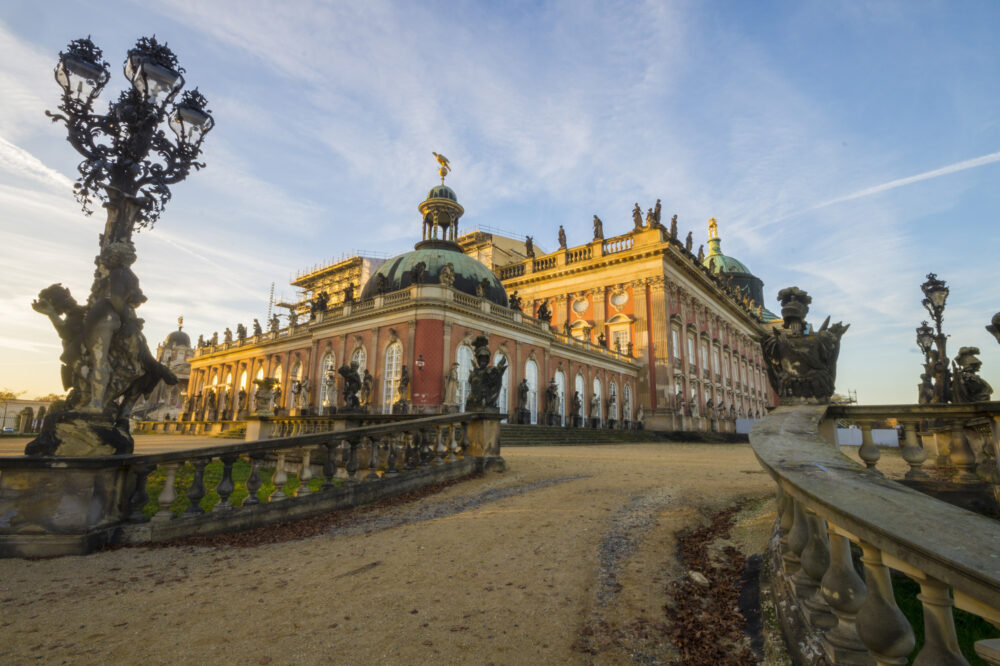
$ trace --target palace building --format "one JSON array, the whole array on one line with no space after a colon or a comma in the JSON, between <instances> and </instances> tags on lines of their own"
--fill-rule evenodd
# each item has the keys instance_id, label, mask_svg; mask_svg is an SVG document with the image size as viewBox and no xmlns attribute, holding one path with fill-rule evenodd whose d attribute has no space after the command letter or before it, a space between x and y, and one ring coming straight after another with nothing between
<instances>
[{"instance_id":1,"label":"palace building","mask_svg":"<svg viewBox=\"0 0 1000 666\"><path fill-rule=\"evenodd\" d=\"M499 406L514 419L520 407L530 423L632 425L639 421L648 429L734 430L738 420L759 418L776 401L767 383L758 338L777 318L762 307L764 283L739 261L722 253L716 220L709 220L708 254L692 252L692 234L680 241L675 215L669 229L660 222L660 203L643 218L637 203L628 232L605 238L602 222L595 215L592 241L568 248L561 227L559 249L541 254L531 238L519 239L481 229L460 236L457 223L465 212L453 190L445 184L443 179L419 205L423 234L413 250L387 260L353 256L302 273L291 283L301 291L298 302L278 304L290 309L286 327L274 316L268 329L213 339L194 350L185 414L192 420L237 420L252 410L256 379L274 378L278 384L277 410L289 414L328 414L343 406L338 368L355 362L365 379L361 397L369 412L433 413L463 408L473 361L472 339L486 334L494 363L508 366Z\"/></svg>"}]
</instances>

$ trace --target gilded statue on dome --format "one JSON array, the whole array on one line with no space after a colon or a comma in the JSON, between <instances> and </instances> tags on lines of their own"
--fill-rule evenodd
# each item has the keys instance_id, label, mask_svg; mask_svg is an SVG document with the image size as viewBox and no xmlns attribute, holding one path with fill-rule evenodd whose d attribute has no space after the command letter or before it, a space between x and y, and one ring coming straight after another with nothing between
<instances>
[{"instance_id":1,"label":"gilded statue on dome","mask_svg":"<svg viewBox=\"0 0 1000 666\"><path fill-rule=\"evenodd\" d=\"M445 178L451 170L449 159L444 156L432 151L432 152L440 166L438 172L441 178L443 186Z\"/></svg>"}]
</instances>

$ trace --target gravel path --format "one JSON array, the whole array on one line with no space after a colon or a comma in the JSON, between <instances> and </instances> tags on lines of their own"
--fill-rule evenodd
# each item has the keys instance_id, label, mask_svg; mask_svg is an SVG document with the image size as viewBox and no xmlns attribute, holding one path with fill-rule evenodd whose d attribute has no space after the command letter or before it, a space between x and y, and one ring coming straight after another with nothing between
<instances>
[{"instance_id":1,"label":"gravel path","mask_svg":"<svg viewBox=\"0 0 1000 666\"><path fill-rule=\"evenodd\" d=\"M508 470L453 485L413 502L375 509L317 536L248 548L216 547L127 548L82 557L40 561L0 560L0 663L293 664L332 663L443 664L570 664L667 663L677 656L661 632L669 583L687 574L677 560L677 533L706 523L709 516L741 499L774 492L747 445L662 444L507 449ZM752 533L766 534L773 511L752 526Z\"/></svg>"}]
</instances>

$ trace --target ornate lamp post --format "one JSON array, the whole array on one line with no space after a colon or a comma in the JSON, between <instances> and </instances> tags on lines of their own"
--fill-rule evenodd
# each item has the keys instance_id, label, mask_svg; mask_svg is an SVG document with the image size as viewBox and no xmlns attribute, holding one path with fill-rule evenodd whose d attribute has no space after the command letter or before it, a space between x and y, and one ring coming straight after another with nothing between
<instances>
[{"instance_id":1,"label":"ornate lamp post","mask_svg":"<svg viewBox=\"0 0 1000 666\"><path fill-rule=\"evenodd\" d=\"M94 112L94 104L111 75L100 49L88 38L75 40L60 54L54 75L63 92L58 114L45 113L66 126L68 142L83 156L75 189L85 214L91 214L95 197L108 211L90 297L85 305L79 305L66 289L57 283L41 291L32 308L49 316L63 342L62 379L68 393L66 410L49 415L40 436L26 446L27 455L98 455L131 453L133 444L127 420L138 396L149 394L161 379L175 385L177 378L151 355L134 309L146 300L130 267L136 259L131 233L145 227L152 227L171 195L169 187L205 165L197 161L204 138L215 124L198 89L187 91L175 102L185 82L175 54L154 38L140 38L124 62L124 74L131 84L103 115ZM176 140L168 139L164 123L172 130Z\"/></svg>"},{"instance_id":2,"label":"ornate lamp post","mask_svg":"<svg viewBox=\"0 0 1000 666\"><path fill-rule=\"evenodd\" d=\"M947 404L951 398L950 392L951 376L946 349L948 335L943 334L942 327L943 313L950 290L944 281L937 278L936 274L930 273L921 288L925 296L922 303L934 322L933 330L925 321L917 330L917 342L925 357L925 375L921 389L921 402L929 402L933 404Z\"/></svg>"}]
</instances>

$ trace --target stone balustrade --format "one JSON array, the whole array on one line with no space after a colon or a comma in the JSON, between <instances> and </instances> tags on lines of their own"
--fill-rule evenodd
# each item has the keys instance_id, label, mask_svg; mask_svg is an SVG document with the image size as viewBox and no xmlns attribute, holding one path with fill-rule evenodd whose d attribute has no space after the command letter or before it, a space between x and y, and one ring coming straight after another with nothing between
<instances>
[{"instance_id":1,"label":"stone balustrade","mask_svg":"<svg viewBox=\"0 0 1000 666\"><path fill-rule=\"evenodd\" d=\"M907 428L907 444L902 455L915 471L924 464L915 450L915 423L925 418L962 422L973 414L989 414L995 432L999 404L885 408L806 406L781 406L750 430L750 443L760 462L778 485L778 518L770 555L772 590L793 657L801 663L863 664L905 664L915 645L914 630L894 601L892 569L919 584L925 639L914 664L968 664L959 649L952 612L953 606L977 615L1000 629L1000 526L998 522L943 502L884 478L875 468L876 458L863 466L843 455L837 447L821 437L838 419L852 417L864 424L886 411L894 411ZM989 663L1000 664L1000 639L979 641L975 646L976 653ZM958 470L971 473L967 452L955 439L959 455L951 461ZM852 544L860 550L864 576L859 576L852 555Z\"/></svg>"},{"instance_id":2,"label":"stone balustrade","mask_svg":"<svg viewBox=\"0 0 1000 666\"><path fill-rule=\"evenodd\" d=\"M160 454L79 458L0 457L0 556L35 557L86 553L108 544L152 542L245 529L297 519L370 502L440 482L457 479L484 468L504 466L499 449L499 414L477 412L414 418L312 434L303 434ZM206 483L206 467L218 481ZM246 496L238 506L231 500L235 494ZM268 483L273 488L266 497L260 490ZM187 497L186 507L178 507L178 497ZM151 492L154 477L158 490Z\"/></svg>"},{"instance_id":3,"label":"stone balustrade","mask_svg":"<svg viewBox=\"0 0 1000 666\"><path fill-rule=\"evenodd\" d=\"M539 271L551 269L556 267L556 262L557 258L553 255L533 260L533 271Z\"/></svg>"},{"instance_id":4,"label":"stone balustrade","mask_svg":"<svg viewBox=\"0 0 1000 666\"><path fill-rule=\"evenodd\" d=\"M583 246L581 247L573 248L566 251L566 264L582 261L589 260L592 256L592 246Z\"/></svg>"},{"instance_id":5,"label":"stone balustrade","mask_svg":"<svg viewBox=\"0 0 1000 666\"><path fill-rule=\"evenodd\" d=\"M606 255L629 250L634 246L634 237L631 233L610 238L604 240L602 246L602 254Z\"/></svg>"}]
</instances>

